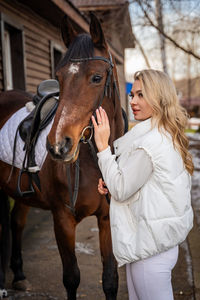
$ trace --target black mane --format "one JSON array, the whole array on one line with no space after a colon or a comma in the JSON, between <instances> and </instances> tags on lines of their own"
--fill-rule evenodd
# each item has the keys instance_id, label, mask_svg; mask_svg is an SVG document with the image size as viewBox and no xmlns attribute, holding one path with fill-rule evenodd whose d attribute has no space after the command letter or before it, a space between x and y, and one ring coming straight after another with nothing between
<instances>
[{"instance_id":1,"label":"black mane","mask_svg":"<svg viewBox=\"0 0 200 300\"><path fill-rule=\"evenodd\" d=\"M56 71L64 66L73 58L83 58L94 57L94 48L92 40L89 34L79 34L73 41L70 45L64 57L60 62L56 68Z\"/></svg>"}]
</instances>

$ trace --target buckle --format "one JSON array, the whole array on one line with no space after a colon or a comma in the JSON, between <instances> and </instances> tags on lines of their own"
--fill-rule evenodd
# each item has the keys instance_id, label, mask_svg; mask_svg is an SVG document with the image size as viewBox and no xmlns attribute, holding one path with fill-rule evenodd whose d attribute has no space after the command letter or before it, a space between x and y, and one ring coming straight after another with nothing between
<instances>
[{"instance_id":1,"label":"buckle","mask_svg":"<svg viewBox=\"0 0 200 300\"><path fill-rule=\"evenodd\" d=\"M93 127L91 126L86 126L83 130L81 134L81 139L79 140L85 144L89 143L87 142L90 141L93 135ZM90 130L90 135L89 133Z\"/></svg>"}]
</instances>

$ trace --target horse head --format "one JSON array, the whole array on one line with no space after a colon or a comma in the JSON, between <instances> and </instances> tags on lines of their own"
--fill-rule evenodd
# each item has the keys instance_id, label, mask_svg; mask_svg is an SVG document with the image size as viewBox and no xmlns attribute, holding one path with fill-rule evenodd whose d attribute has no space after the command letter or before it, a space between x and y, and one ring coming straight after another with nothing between
<instances>
[{"instance_id":1,"label":"horse head","mask_svg":"<svg viewBox=\"0 0 200 300\"><path fill-rule=\"evenodd\" d=\"M80 141L83 135L83 131L87 134L85 130L91 123L91 116L95 113L95 109L102 105L106 111L110 120L112 128L112 119L115 115L116 108L114 90L111 96L109 88L113 89L115 78L117 77L115 64L114 65L106 43L101 25L97 18L91 14L90 30L90 34L78 34L74 28L70 20L65 16L61 25L62 37L64 42L68 49L64 57L57 67L56 73L60 86L60 90L59 103L52 127L47 139L47 148L51 155L54 159L64 161L70 163L74 162L77 158L79 153ZM89 127L88 131L93 130Z\"/></svg>"}]
</instances>

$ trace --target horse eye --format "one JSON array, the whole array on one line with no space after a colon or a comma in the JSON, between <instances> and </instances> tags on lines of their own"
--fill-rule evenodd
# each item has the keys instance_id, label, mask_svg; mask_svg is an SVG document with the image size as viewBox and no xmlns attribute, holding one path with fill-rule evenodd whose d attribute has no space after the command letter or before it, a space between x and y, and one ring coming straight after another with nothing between
<instances>
[{"instance_id":1,"label":"horse eye","mask_svg":"<svg viewBox=\"0 0 200 300\"><path fill-rule=\"evenodd\" d=\"M102 76L100 75L94 75L91 80L93 84L94 83L100 83L102 79Z\"/></svg>"}]
</instances>

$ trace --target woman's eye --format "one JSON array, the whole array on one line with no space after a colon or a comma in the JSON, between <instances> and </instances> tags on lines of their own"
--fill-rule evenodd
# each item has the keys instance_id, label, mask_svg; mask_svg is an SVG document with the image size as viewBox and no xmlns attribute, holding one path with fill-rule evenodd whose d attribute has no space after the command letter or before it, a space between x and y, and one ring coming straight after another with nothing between
<instances>
[{"instance_id":1,"label":"woman's eye","mask_svg":"<svg viewBox=\"0 0 200 300\"><path fill-rule=\"evenodd\" d=\"M100 75L95 75L93 76L91 81L93 82L91 83L100 83L102 79L102 76Z\"/></svg>"},{"instance_id":2,"label":"woman's eye","mask_svg":"<svg viewBox=\"0 0 200 300\"><path fill-rule=\"evenodd\" d=\"M137 95L142 98L144 96L142 95L144 94L140 93Z\"/></svg>"},{"instance_id":3,"label":"woman's eye","mask_svg":"<svg viewBox=\"0 0 200 300\"><path fill-rule=\"evenodd\" d=\"M130 93L128 95L131 101L134 97L134 94Z\"/></svg>"}]
</instances>

